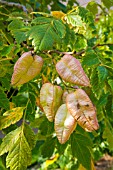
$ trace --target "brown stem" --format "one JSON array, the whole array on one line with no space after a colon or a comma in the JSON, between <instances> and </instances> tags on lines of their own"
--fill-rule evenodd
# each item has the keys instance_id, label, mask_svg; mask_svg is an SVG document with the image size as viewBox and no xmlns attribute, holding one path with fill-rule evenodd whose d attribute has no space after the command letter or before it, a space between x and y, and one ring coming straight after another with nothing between
<instances>
[{"instance_id":1,"label":"brown stem","mask_svg":"<svg viewBox=\"0 0 113 170\"><path fill-rule=\"evenodd\" d=\"M56 50L43 51L44 54L48 53L49 54L55 53L60 54L65 54L63 55L67 54L71 54L69 55L76 54L74 55L79 56L83 54L83 52L84 54L86 50L86 49L79 52L74 51L70 52L63 52ZM93 50L100 46L113 45L113 44L108 43L106 44L97 44L91 48L93 49Z\"/></svg>"},{"instance_id":2,"label":"brown stem","mask_svg":"<svg viewBox=\"0 0 113 170\"><path fill-rule=\"evenodd\" d=\"M13 2L9 2L2 0L0 0L0 4L1 4L13 7L14 6L20 9L22 9L26 14L28 12L25 6L18 3Z\"/></svg>"}]
</instances>

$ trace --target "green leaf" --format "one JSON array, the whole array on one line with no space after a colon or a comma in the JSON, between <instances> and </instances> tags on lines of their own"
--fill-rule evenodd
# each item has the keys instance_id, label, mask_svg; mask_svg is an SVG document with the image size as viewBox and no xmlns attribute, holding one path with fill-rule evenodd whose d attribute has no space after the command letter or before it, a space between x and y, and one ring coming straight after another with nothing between
<instances>
[{"instance_id":1,"label":"green leaf","mask_svg":"<svg viewBox=\"0 0 113 170\"><path fill-rule=\"evenodd\" d=\"M10 149L8 154L6 158L6 165L8 169L10 167L11 170L26 170L28 164L29 166L31 162L31 150L29 145L23 133L24 132L21 132L20 137L18 139L13 145Z\"/></svg>"},{"instance_id":2,"label":"green leaf","mask_svg":"<svg viewBox=\"0 0 113 170\"><path fill-rule=\"evenodd\" d=\"M47 138L47 139L41 148L41 153L45 159L47 157L50 158L51 157L54 151L55 147L55 138Z\"/></svg>"},{"instance_id":3,"label":"green leaf","mask_svg":"<svg viewBox=\"0 0 113 170\"><path fill-rule=\"evenodd\" d=\"M65 19L69 25L70 23L74 28L75 26L82 27L84 26L84 23L83 23L81 18L78 14L77 16L75 12L71 12L73 13L70 13L65 16Z\"/></svg>"},{"instance_id":4,"label":"green leaf","mask_svg":"<svg viewBox=\"0 0 113 170\"><path fill-rule=\"evenodd\" d=\"M24 27L24 22L20 21L22 20L14 19L8 26L8 30L12 30L19 29Z\"/></svg>"},{"instance_id":5,"label":"green leaf","mask_svg":"<svg viewBox=\"0 0 113 170\"><path fill-rule=\"evenodd\" d=\"M9 110L2 115L4 116L0 116L0 130L5 128L11 125L11 124L15 124L17 122L22 118L23 114L23 109L25 108L21 107L17 107L15 108L11 109L13 110Z\"/></svg>"},{"instance_id":6,"label":"green leaf","mask_svg":"<svg viewBox=\"0 0 113 170\"><path fill-rule=\"evenodd\" d=\"M99 59L96 53L92 50L90 52L86 52L85 57L84 55L82 64L87 66L91 67L100 63L99 60Z\"/></svg>"},{"instance_id":7,"label":"green leaf","mask_svg":"<svg viewBox=\"0 0 113 170\"><path fill-rule=\"evenodd\" d=\"M29 125L25 124L24 127L24 134L27 141L31 149L33 149L35 147L36 143L35 135L33 131L30 127Z\"/></svg>"},{"instance_id":8,"label":"green leaf","mask_svg":"<svg viewBox=\"0 0 113 170\"><path fill-rule=\"evenodd\" d=\"M97 107L105 106L106 105L109 94L109 92L105 94L104 93L101 95L97 104Z\"/></svg>"},{"instance_id":9,"label":"green leaf","mask_svg":"<svg viewBox=\"0 0 113 170\"><path fill-rule=\"evenodd\" d=\"M5 108L3 109L8 110L10 106L9 105L9 101L6 95L2 89L0 87L0 107Z\"/></svg>"},{"instance_id":10,"label":"green leaf","mask_svg":"<svg viewBox=\"0 0 113 170\"><path fill-rule=\"evenodd\" d=\"M87 10L87 9L80 6L77 8L77 12L79 16L81 16L82 21L84 22L92 28L95 29L94 21L92 13Z\"/></svg>"},{"instance_id":11,"label":"green leaf","mask_svg":"<svg viewBox=\"0 0 113 170\"><path fill-rule=\"evenodd\" d=\"M103 3L108 9L112 6L113 6L113 0L105 1L107 0L101 0Z\"/></svg>"},{"instance_id":12,"label":"green leaf","mask_svg":"<svg viewBox=\"0 0 113 170\"><path fill-rule=\"evenodd\" d=\"M98 75L100 83L103 83L106 79L108 75L108 70L103 66L99 66L97 67Z\"/></svg>"},{"instance_id":13,"label":"green leaf","mask_svg":"<svg viewBox=\"0 0 113 170\"><path fill-rule=\"evenodd\" d=\"M96 2L94 1L92 1L88 3L87 8L89 11L93 13L93 15L96 15L98 12L98 7Z\"/></svg>"},{"instance_id":14,"label":"green leaf","mask_svg":"<svg viewBox=\"0 0 113 170\"><path fill-rule=\"evenodd\" d=\"M66 143L61 145L57 139L57 144L56 142L57 146L56 147L59 154L62 155L64 152L68 144L68 142L66 142Z\"/></svg>"},{"instance_id":15,"label":"green leaf","mask_svg":"<svg viewBox=\"0 0 113 170\"><path fill-rule=\"evenodd\" d=\"M39 50L41 51L45 50L52 49L53 43L58 42L62 41L61 40L65 35L65 27L63 23L59 20L56 20L52 18L47 18L47 19L44 17L41 17L37 18L37 24L40 24L32 27L31 26L31 30L28 33L29 39L32 39L32 43L35 49L35 50ZM43 19L43 18L44 18L44 22Z\"/></svg>"},{"instance_id":16,"label":"green leaf","mask_svg":"<svg viewBox=\"0 0 113 170\"><path fill-rule=\"evenodd\" d=\"M113 129L110 123L106 121L105 129L103 133L103 139L104 137L107 141L109 145L109 149L112 150L113 150Z\"/></svg>"},{"instance_id":17,"label":"green leaf","mask_svg":"<svg viewBox=\"0 0 113 170\"><path fill-rule=\"evenodd\" d=\"M12 146L13 148L14 143L19 139L21 131L21 127L17 128L16 130L12 131L6 135L3 139L2 143L0 147L0 155L4 155L3 154L8 152L9 151Z\"/></svg>"},{"instance_id":18,"label":"green leaf","mask_svg":"<svg viewBox=\"0 0 113 170\"><path fill-rule=\"evenodd\" d=\"M73 156L77 158L80 164L82 164L87 170L91 170L91 155L89 147L90 147L89 143L85 141L87 141L87 138L85 136L81 136L81 134L75 134L74 132L71 136L71 147Z\"/></svg>"},{"instance_id":19,"label":"green leaf","mask_svg":"<svg viewBox=\"0 0 113 170\"><path fill-rule=\"evenodd\" d=\"M113 90L113 80L111 78L110 80L109 78L108 83L110 85L112 92Z\"/></svg>"},{"instance_id":20,"label":"green leaf","mask_svg":"<svg viewBox=\"0 0 113 170\"><path fill-rule=\"evenodd\" d=\"M92 90L97 98L100 96L100 93L102 89L101 89L99 85L99 81L97 69L93 69L91 76L91 82Z\"/></svg>"},{"instance_id":21,"label":"green leaf","mask_svg":"<svg viewBox=\"0 0 113 170\"><path fill-rule=\"evenodd\" d=\"M9 46L5 46L2 51L1 54L1 56L7 56L11 51L14 46L14 44L10 44Z\"/></svg>"},{"instance_id":22,"label":"green leaf","mask_svg":"<svg viewBox=\"0 0 113 170\"><path fill-rule=\"evenodd\" d=\"M25 32L20 31L22 30L16 31L18 30L13 30L12 33L13 34L15 38L17 43L19 44L24 41L25 41L27 37Z\"/></svg>"},{"instance_id":23,"label":"green leaf","mask_svg":"<svg viewBox=\"0 0 113 170\"><path fill-rule=\"evenodd\" d=\"M8 79L12 76L10 74L6 74L5 77L0 77L0 81L2 85L2 88L3 86L5 90L8 89L6 90L10 90L10 79ZM0 94L1 94L1 93L0 92Z\"/></svg>"},{"instance_id":24,"label":"green leaf","mask_svg":"<svg viewBox=\"0 0 113 170\"><path fill-rule=\"evenodd\" d=\"M26 40L27 36L26 37L26 32L29 28L26 26L24 26L24 22L20 21L22 20L14 19L8 26L8 31L9 29L14 36L17 42L18 44L19 42L19 44L25 40Z\"/></svg>"}]
</instances>

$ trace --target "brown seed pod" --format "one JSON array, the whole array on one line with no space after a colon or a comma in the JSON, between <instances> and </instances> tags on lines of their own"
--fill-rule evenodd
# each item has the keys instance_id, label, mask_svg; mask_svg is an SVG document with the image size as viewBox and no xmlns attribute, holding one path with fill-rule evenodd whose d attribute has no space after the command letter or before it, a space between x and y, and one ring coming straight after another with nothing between
<instances>
[{"instance_id":1,"label":"brown seed pod","mask_svg":"<svg viewBox=\"0 0 113 170\"><path fill-rule=\"evenodd\" d=\"M12 76L11 83L12 85L17 86L25 83L31 80L39 74L42 68L43 63L43 59L39 56L36 55L34 56L31 55L31 51L27 52L26 52L22 54L22 55L17 61L14 66L14 71Z\"/></svg>"},{"instance_id":2,"label":"brown seed pod","mask_svg":"<svg viewBox=\"0 0 113 170\"><path fill-rule=\"evenodd\" d=\"M75 129L77 124L75 119L73 117L69 112L67 109L66 104L64 104L60 106L56 114L55 119L55 131L58 139L61 144L65 143L69 138L71 134L74 130Z\"/></svg>"},{"instance_id":3,"label":"brown seed pod","mask_svg":"<svg viewBox=\"0 0 113 170\"><path fill-rule=\"evenodd\" d=\"M65 55L64 55L62 59L56 64L56 69L58 73L61 77L61 78L67 82L69 82L77 85L86 86L90 86L90 84L89 80L82 67L79 61L74 57L68 54L67 54Z\"/></svg>"},{"instance_id":4,"label":"brown seed pod","mask_svg":"<svg viewBox=\"0 0 113 170\"><path fill-rule=\"evenodd\" d=\"M84 90L81 89L77 89L76 91L72 93L67 95L66 102L66 103L68 110L75 119L80 126L85 129L85 130L90 132L98 129L99 127L96 115L96 110L90 99L87 94L86 94Z\"/></svg>"},{"instance_id":5,"label":"brown seed pod","mask_svg":"<svg viewBox=\"0 0 113 170\"><path fill-rule=\"evenodd\" d=\"M40 102L42 106L47 118L48 118L48 120L52 122L54 119L56 112L59 107L61 103L62 94L63 92L60 86L56 86L55 84L55 86L50 83L45 83L42 87L40 93Z\"/></svg>"}]
</instances>

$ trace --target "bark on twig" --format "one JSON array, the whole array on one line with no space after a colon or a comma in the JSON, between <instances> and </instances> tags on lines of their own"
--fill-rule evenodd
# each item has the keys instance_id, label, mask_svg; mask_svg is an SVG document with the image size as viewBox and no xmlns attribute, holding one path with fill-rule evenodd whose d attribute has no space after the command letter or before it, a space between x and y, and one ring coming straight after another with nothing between
<instances>
[{"instance_id":1,"label":"bark on twig","mask_svg":"<svg viewBox=\"0 0 113 170\"><path fill-rule=\"evenodd\" d=\"M74 55L79 56L83 54L84 52L85 54L86 49L83 50L79 52L74 51L72 52L63 52L56 50L43 51L43 53L45 53L52 54L53 53L62 54L66 55L64 54L71 54L69 55L76 54ZM113 45L113 44L107 43L109 44L98 44L92 47L93 50L100 46Z\"/></svg>"},{"instance_id":2,"label":"bark on twig","mask_svg":"<svg viewBox=\"0 0 113 170\"><path fill-rule=\"evenodd\" d=\"M26 13L28 12L26 7L25 6L18 3L13 2L9 2L2 0L0 0L0 4L9 6L13 7L13 6L18 8L21 9Z\"/></svg>"}]
</instances>

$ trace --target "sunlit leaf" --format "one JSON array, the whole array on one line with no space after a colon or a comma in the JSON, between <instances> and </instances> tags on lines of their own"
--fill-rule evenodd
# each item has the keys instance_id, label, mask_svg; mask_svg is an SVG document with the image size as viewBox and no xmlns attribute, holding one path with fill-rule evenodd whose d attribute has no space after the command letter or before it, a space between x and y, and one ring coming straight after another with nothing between
<instances>
[{"instance_id":1,"label":"sunlit leaf","mask_svg":"<svg viewBox=\"0 0 113 170\"><path fill-rule=\"evenodd\" d=\"M65 143L69 138L71 134L75 128L77 124L76 121L72 116L67 109L66 104L64 104L60 106L56 114L55 119L55 131L58 139L61 144Z\"/></svg>"},{"instance_id":2,"label":"sunlit leaf","mask_svg":"<svg viewBox=\"0 0 113 170\"><path fill-rule=\"evenodd\" d=\"M6 158L6 163L7 169L9 166L11 170L26 170L28 164L29 166L31 162L31 150L27 141L23 133L21 131L20 137L18 139L13 145L10 149L8 154Z\"/></svg>"},{"instance_id":3,"label":"sunlit leaf","mask_svg":"<svg viewBox=\"0 0 113 170\"><path fill-rule=\"evenodd\" d=\"M40 93L40 102L46 115L46 117L47 117L49 121L53 121L57 110L61 103L61 99L63 91L62 90L60 86L55 86L50 83L45 83L42 87Z\"/></svg>"},{"instance_id":4,"label":"sunlit leaf","mask_svg":"<svg viewBox=\"0 0 113 170\"><path fill-rule=\"evenodd\" d=\"M65 15L66 14L61 11L51 11L52 16L58 19L60 19L64 17Z\"/></svg>"},{"instance_id":5,"label":"sunlit leaf","mask_svg":"<svg viewBox=\"0 0 113 170\"><path fill-rule=\"evenodd\" d=\"M77 59L70 55L64 55L62 59L56 64L56 69L58 73L62 78L64 80L71 83L83 86L90 86L90 84L89 80L82 67L80 63Z\"/></svg>"},{"instance_id":6,"label":"sunlit leaf","mask_svg":"<svg viewBox=\"0 0 113 170\"><path fill-rule=\"evenodd\" d=\"M76 91L72 93L67 95L66 101L67 107L69 111L81 127L85 129L85 130L90 132L94 130L97 130L99 127L98 122L96 116L96 110L93 104L87 94L81 89L77 89Z\"/></svg>"},{"instance_id":7,"label":"sunlit leaf","mask_svg":"<svg viewBox=\"0 0 113 170\"><path fill-rule=\"evenodd\" d=\"M92 1L88 3L87 8L89 10L94 14L92 15L96 15L98 12L98 7L96 2L94 1Z\"/></svg>"},{"instance_id":8,"label":"sunlit leaf","mask_svg":"<svg viewBox=\"0 0 113 170\"><path fill-rule=\"evenodd\" d=\"M25 83L31 80L39 74L41 70L43 63L43 59L39 56L36 55L34 56L31 55L31 51L29 52L27 52L23 53L23 54L17 61L14 67L14 72L12 76L11 83L13 85L17 86Z\"/></svg>"},{"instance_id":9,"label":"sunlit leaf","mask_svg":"<svg viewBox=\"0 0 113 170\"><path fill-rule=\"evenodd\" d=\"M50 158L51 159L46 160L45 164L45 168L46 168L50 165L57 161L57 160L59 156L58 152L57 154L56 154Z\"/></svg>"},{"instance_id":10,"label":"sunlit leaf","mask_svg":"<svg viewBox=\"0 0 113 170\"><path fill-rule=\"evenodd\" d=\"M0 147L0 155L4 155L3 154L8 152L9 151L12 146L13 148L13 144L19 139L21 131L21 127L17 128L16 130L12 131L6 135L3 139L2 143Z\"/></svg>"},{"instance_id":11,"label":"sunlit leaf","mask_svg":"<svg viewBox=\"0 0 113 170\"><path fill-rule=\"evenodd\" d=\"M13 110L9 110L2 115L4 116L0 116L0 130L5 128L11 125L11 124L15 124L17 122L22 118L23 114L23 109L25 108L21 107L17 107L15 108L11 109Z\"/></svg>"},{"instance_id":12,"label":"sunlit leaf","mask_svg":"<svg viewBox=\"0 0 113 170\"><path fill-rule=\"evenodd\" d=\"M52 49L54 43L60 43L60 42L65 35L66 31L64 30L66 29L65 26L61 20L58 20L52 17L52 18L41 17L37 17L33 23L35 22L35 26L32 26L29 32L28 33L29 39L32 40L32 43L35 49L36 50L40 51L44 50L48 50Z\"/></svg>"}]
</instances>

